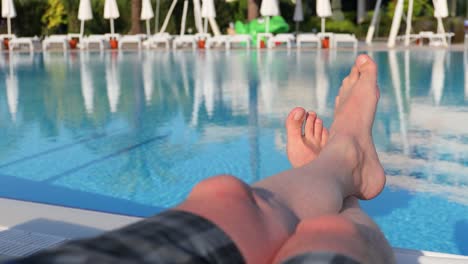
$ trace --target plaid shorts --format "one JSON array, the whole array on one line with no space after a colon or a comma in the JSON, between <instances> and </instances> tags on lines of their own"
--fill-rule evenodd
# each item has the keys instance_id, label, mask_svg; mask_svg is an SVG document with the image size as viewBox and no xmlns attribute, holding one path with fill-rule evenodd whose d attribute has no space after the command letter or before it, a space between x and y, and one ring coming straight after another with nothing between
<instances>
[{"instance_id":1,"label":"plaid shorts","mask_svg":"<svg viewBox=\"0 0 468 264\"><path fill-rule=\"evenodd\" d=\"M360 263L346 256L340 254L328 252L310 252L293 257L286 260L281 264L360 264Z\"/></svg>"},{"instance_id":2,"label":"plaid shorts","mask_svg":"<svg viewBox=\"0 0 468 264\"><path fill-rule=\"evenodd\" d=\"M179 264L202 263L246 263L233 241L218 227L208 220L190 213L181 211L167 211L117 230L105 233L95 238L72 241L52 249L47 250L22 258L10 260L6 264L76 264L95 263L104 264L117 263L124 264L147 263L175 263ZM360 264L347 257L332 253L314 253L300 255L287 260L282 264Z\"/></svg>"},{"instance_id":3,"label":"plaid shorts","mask_svg":"<svg viewBox=\"0 0 468 264\"><path fill-rule=\"evenodd\" d=\"M11 264L33 263L42 264L56 264L60 263L73 264L95 263L104 264L126 263L130 264L137 263L244 263L243 257L231 239L219 228L208 220L193 214L181 211L167 211L117 230L103 234L95 238L73 241L53 249L42 251L27 257L10 261Z\"/></svg>"}]
</instances>

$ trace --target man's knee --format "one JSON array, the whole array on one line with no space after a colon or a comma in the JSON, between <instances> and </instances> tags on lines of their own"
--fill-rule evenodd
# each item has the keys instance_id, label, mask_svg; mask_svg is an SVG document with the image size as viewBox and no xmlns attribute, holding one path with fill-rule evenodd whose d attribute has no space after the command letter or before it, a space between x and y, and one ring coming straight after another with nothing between
<instances>
[{"instance_id":1,"label":"man's knee","mask_svg":"<svg viewBox=\"0 0 468 264\"><path fill-rule=\"evenodd\" d=\"M234 176L230 175L219 175L204 180L197 184L193 189L189 196L193 198L200 197L208 199L213 198L213 199L232 198L250 201L251 202L255 202L253 195L252 190L249 185L248 185Z\"/></svg>"},{"instance_id":2,"label":"man's knee","mask_svg":"<svg viewBox=\"0 0 468 264\"><path fill-rule=\"evenodd\" d=\"M321 217L304 220L299 223L296 229L296 232L315 233L323 233L339 235L342 234L348 236L353 236L360 237L359 231L356 225L350 220L343 217L339 215L326 215Z\"/></svg>"}]
</instances>

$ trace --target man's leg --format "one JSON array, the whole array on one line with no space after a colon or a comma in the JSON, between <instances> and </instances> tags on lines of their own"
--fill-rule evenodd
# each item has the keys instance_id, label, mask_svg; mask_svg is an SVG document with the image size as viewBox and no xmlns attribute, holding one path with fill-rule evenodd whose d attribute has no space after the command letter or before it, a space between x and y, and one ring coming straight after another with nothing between
<instances>
[{"instance_id":1,"label":"man's leg","mask_svg":"<svg viewBox=\"0 0 468 264\"><path fill-rule=\"evenodd\" d=\"M371 199L380 193L385 183L385 177L373 144L371 131L379 95L377 84L377 69L375 64L368 56L359 55L350 75L344 81L339 96L339 103L337 107L328 142L316 160L302 167L293 169L267 178L255 184L251 187L231 176L215 177L202 182L196 186L185 202L176 208L203 216L216 224L228 234L236 244L248 263L268 263L294 231L298 221L340 212L343 206L343 199L354 194L365 199Z\"/></svg>"},{"instance_id":2,"label":"man's leg","mask_svg":"<svg viewBox=\"0 0 468 264\"><path fill-rule=\"evenodd\" d=\"M338 214L321 216L316 218L305 220L299 223L295 232L278 253L273 263L307 263L293 260L304 259L318 257L323 253L339 254L350 258L361 263L383 264L388 263L395 263L393 253L391 248L384 236L378 227L360 208L358 201L355 197L349 197L344 201L343 210Z\"/></svg>"}]
</instances>

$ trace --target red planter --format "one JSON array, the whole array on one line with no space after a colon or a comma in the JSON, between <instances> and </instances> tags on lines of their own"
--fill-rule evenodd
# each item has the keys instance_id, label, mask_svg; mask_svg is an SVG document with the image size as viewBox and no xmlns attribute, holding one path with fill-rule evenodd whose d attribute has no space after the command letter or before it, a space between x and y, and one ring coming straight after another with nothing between
<instances>
[{"instance_id":1,"label":"red planter","mask_svg":"<svg viewBox=\"0 0 468 264\"><path fill-rule=\"evenodd\" d=\"M111 40L109 41L111 49L117 49L118 47L118 42L115 38L111 38L113 39L109 39Z\"/></svg>"},{"instance_id":2,"label":"red planter","mask_svg":"<svg viewBox=\"0 0 468 264\"><path fill-rule=\"evenodd\" d=\"M9 48L9 40L10 39L6 38L3 40L3 44L6 50L10 49Z\"/></svg>"},{"instance_id":3,"label":"red planter","mask_svg":"<svg viewBox=\"0 0 468 264\"><path fill-rule=\"evenodd\" d=\"M322 48L328 49L330 44L329 42L329 38L325 38L321 40L322 44Z\"/></svg>"},{"instance_id":4,"label":"red planter","mask_svg":"<svg viewBox=\"0 0 468 264\"><path fill-rule=\"evenodd\" d=\"M73 39L69 40L69 45L71 49L75 49L77 48L78 40L76 39Z\"/></svg>"},{"instance_id":5,"label":"red planter","mask_svg":"<svg viewBox=\"0 0 468 264\"><path fill-rule=\"evenodd\" d=\"M199 40L198 43L198 48L201 49L205 49L205 40Z\"/></svg>"}]
</instances>

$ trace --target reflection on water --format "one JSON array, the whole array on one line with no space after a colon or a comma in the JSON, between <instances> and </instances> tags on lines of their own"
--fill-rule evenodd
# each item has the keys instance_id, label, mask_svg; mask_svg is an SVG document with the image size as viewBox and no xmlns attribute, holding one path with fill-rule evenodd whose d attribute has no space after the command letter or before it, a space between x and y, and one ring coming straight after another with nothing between
<instances>
[{"instance_id":1,"label":"reflection on water","mask_svg":"<svg viewBox=\"0 0 468 264\"><path fill-rule=\"evenodd\" d=\"M12 135L9 141L22 142L29 141L34 129L27 128L39 126L43 136L34 135L45 149L49 140L62 140L66 134L84 134L111 127L121 127L128 133L142 133L134 130L151 128L157 130L167 126L172 133L197 133L188 143L202 147L217 142L228 143L246 135L243 131L253 126L256 131L265 131L265 137L251 132L248 137L267 138L268 133L278 139L270 147L275 147L279 157L284 158L282 138L284 134L281 124L288 111L297 104L317 111L329 125L333 110L334 99L342 78L346 75L355 57L354 53L305 52L301 53L263 52L244 52L168 53L149 52L144 54L120 53L84 53L66 57L61 54L27 55L2 55L5 97L11 122L2 122L4 127L23 131L17 135ZM406 162L405 166L394 164L388 168L391 174L409 176L423 171L418 178L432 183L435 179L442 185L465 187L465 180L450 180L465 172L466 161L461 144L465 144L468 128L463 121L466 108L467 78L460 79L460 63L464 65L463 75L467 75L467 57L437 49L434 53L404 51L372 54L380 65L382 100L376 123L376 139L385 163ZM16 160L32 150L15 151L15 147L10 146L3 151L11 153L5 160ZM435 162L450 163L438 168L445 177L434 177L434 171L427 170ZM189 126L185 132L177 132L168 124L175 122L181 127ZM440 168L456 166L462 169L452 172ZM262 173L246 177L256 178L268 175ZM145 119L151 120L140 126L134 126Z\"/></svg>"},{"instance_id":2,"label":"reflection on water","mask_svg":"<svg viewBox=\"0 0 468 264\"><path fill-rule=\"evenodd\" d=\"M232 173L250 183L289 168L285 153L284 117L295 106L302 106L315 111L330 125L336 96L342 80L348 73L356 55L352 52L270 52L245 51L188 53L151 51L142 53L74 53L69 56L51 53L31 55L1 54L0 74L6 81L0 83L0 181L12 183L19 179L36 187L27 199L108 211L126 201L147 206L171 206L181 201L196 182L217 173ZM418 193L428 193L462 206L468 212L468 127L466 123L468 92L468 55L458 52L436 51L402 51L378 52L371 54L379 65L381 96L374 132L379 153L387 173L390 187ZM70 197L80 193L115 199L104 207L89 201L62 201L50 194L55 190L69 190ZM14 190L1 190L1 195L25 200L19 186ZM128 214L143 215L147 213L129 207L121 210Z\"/></svg>"}]
</instances>

